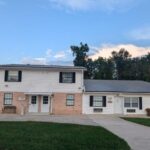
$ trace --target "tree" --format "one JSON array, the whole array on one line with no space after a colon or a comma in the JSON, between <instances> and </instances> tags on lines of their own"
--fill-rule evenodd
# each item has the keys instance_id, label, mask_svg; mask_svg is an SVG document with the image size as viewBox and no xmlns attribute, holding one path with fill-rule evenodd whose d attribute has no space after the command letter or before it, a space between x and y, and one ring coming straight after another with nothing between
<instances>
[{"instance_id":1,"label":"tree","mask_svg":"<svg viewBox=\"0 0 150 150\"><path fill-rule=\"evenodd\" d=\"M131 56L128 51L124 49L120 49L120 51L119 52L113 51L112 53L112 57L111 58L114 63L114 64L116 71L117 79L122 80L120 79L125 79L126 78L125 73L126 75L125 71L127 70L125 70L126 66L126 62L127 64L128 60Z\"/></svg>"},{"instance_id":2,"label":"tree","mask_svg":"<svg viewBox=\"0 0 150 150\"><path fill-rule=\"evenodd\" d=\"M98 59L94 61L95 66L94 75L94 79L112 79L113 69L113 62L109 59L104 59L103 57L99 57Z\"/></svg>"},{"instance_id":3,"label":"tree","mask_svg":"<svg viewBox=\"0 0 150 150\"><path fill-rule=\"evenodd\" d=\"M75 56L75 58L73 62L74 64L74 66L81 66L86 68L88 70L84 72L84 78L87 79L91 79L93 75L93 62L90 58L89 60L87 53L89 52L89 48L87 44L84 44L80 43L80 46L71 46L71 49L73 53L73 56Z\"/></svg>"},{"instance_id":4,"label":"tree","mask_svg":"<svg viewBox=\"0 0 150 150\"><path fill-rule=\"evenodd\" d=\"M80 46L71 46L71 49L73 53L73 56L75 56L75 58L73 62L74 64L74 66L79 66L86 67L86 63L88 58L87 53L89 52L89 48L87 44L84 44L80 43Z\"/></svg>"},{"instance_id":5,"label":"tree","mask_svg":"<svg viewBox=\"0 0 150 150\"><path fill-rule=\"evenodd\" d=\"M131 58L131 57L130 53L126 50L121 48L119 52L113 51L111 57L107 59L102 57L97 58L99 59L93 60L88 57L89 48L87 44L84 44L80 43L80 46L71 46L71 49L73 53L73 56L75 56L74 63L75 66L82 66L86 68L87 68L87 70L84 74L84 78L87 79L109 79L128 80L139 80L150 81L150 53L142 57Z\"/></svg>"}]
</instances>

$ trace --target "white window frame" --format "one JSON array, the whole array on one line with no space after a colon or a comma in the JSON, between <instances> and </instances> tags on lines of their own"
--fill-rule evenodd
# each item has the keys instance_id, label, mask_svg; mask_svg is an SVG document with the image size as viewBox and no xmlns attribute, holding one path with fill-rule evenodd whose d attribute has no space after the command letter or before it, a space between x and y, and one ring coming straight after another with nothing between
<instances>
[{"instance_id":1,"label":"white window frame","mask_svg":"<svg viewBox=\"0 0 150 150\"><path fill-rule=\"evenodd\" d=\"M13 93L8 93L4 93L4 105L12 105L13 97ZM8 94L10 96L7 97L6 95Z\"/></svg>"},{"instance_id":2,"label":"white window frame","mask_svg":"<svg viewBox=\"0 0 150 150\"><path fill-rule=\"evenodd\" d=\"M124 108L139 108L139 97L125 97L124 100ZM127 103L131 105L128 106L125 106L125 104L127 104L126 102L128 99L129 103ZM137 106L134 106L135 103ZM133 102L136 101L138 102Z\"/></svg>"},{"instance_id":3,"label":"white window frame","mask_svg":"<svg viewBox=\"0 0 150 150\"><path fill-rule=\"evenodd\" d=\"M103 107L103 96L93 96L93 107Z\"/></svg>"},{"instance_id":4,"label":"white window frame","mask_svg":"<svg viewBox=\"0 0 150 150\"><path fill-rule=\"evenodd\" d=\"M8 71L8 81L11 82L18 82L19 80L19 75L18 71Z\"/></svg>"},{"instance_id":5,"label":"white window frame","mask_svg":"<svg viewBox=\"0 0 150 150\"><path fill-rule=\"evenodd\" d=\"M73 72L62 72L62 83L73 83Z\"/></svg>"},{"instance_id":6,"label":"white window frame","mask_svg":"<svg viewBox=\"0 0 150 150\"><path fill-rule=\"evenodd\" d=\"M66 99L66 106L74 106L75 104L75 95L73 94L67 94Z\"/></svg>"}]
</instances>

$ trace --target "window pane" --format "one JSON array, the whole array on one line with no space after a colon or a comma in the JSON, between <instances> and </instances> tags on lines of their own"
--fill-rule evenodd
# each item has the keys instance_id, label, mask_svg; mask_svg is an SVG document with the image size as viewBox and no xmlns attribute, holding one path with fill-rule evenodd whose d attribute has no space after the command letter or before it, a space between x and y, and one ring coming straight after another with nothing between
<instances>
[{"instance_id":1,"label":"window pane","mask_svg":"<svg viewBox=\"0 0 150 150\"><path fill-rule=\"evenodd\" d=\"M36 96L32 96L31 100L31 104L36 104L36 101L37 97Z\"/></svg>"},{"instance_id":2,"label":"window pane","mask_svg":"<svg viewBox=\"0 0 150 150\"><path fill-rule=\"evenodd\" d=\"M125 97L124 102L124 107L131 107L131 102L129 97Z\"/></svg>"},{"instance_id":3,"label":"window pane","mask_svg":"<svg viewBox=\"0 0 150 150\"><path fill-rule=\"evenodd\" d=\"M67 106L73 106L74 104L74 100L67 100Z\"/></svg>"},{"instance_id":4,"label":"window pane","mask_svg":"<svg viewBox=\"0 0 150 150\"><path fill-rule=\"evenodd\" d=\"M135 97L133 97L132 100L132 107L138 107L139 98Z\"/></svg>"},{"instance_id":5,"label":"window pane","mask_svg":"<svg viewBox=\"0 0 150 150\"><path fill-rule=\"evenodd\" d=\"M124 106L125 107L131 107L130 103L126 103L125 101Z\"/></svg>"},{"instance_id":6,"label":"window pane","mask_svg":"<svg viewBox=\"0 0 150 150\"><path fill-rule=\"evenodd\" d=\"M93 104L94 107L102 107L103 105L103 103L99 101L94 101Z\"/></svg>"},{"instance_id":7,"label":"window pane","mask_svg":"<svg viewBox=\"0 0 150 150\"><path fill-rule=\"evenodd\" d=\"M6 93L5 95L5 99L12 99L12 94L10 93Z\"/></svg>"},{"instance_id":8,"label":"window pane","mask_svg":"<svg viewBox=\"0 0 150 150\"><path fill-rule=\"evenodd\" d=\"M94 100L97 101L102 101L103 100L102 96L94 96Z\"/></svg>"},{"instance_id":9,"label":"window pane","mask_svg":"<svg viewBox=\"0 0 150 150\"><path fill-rule=\"evenodd\" d=\"M74 99L74 95L67 95L67 99Z\"/></svg>"},{"instance_id":10,"label":"window pane","mask_svg":"<svg viewBox=\"0 0 150 150\"><path fill-rule=\"evenodd\" d=\"M13 94L11 93L5 93L4 96L4 105L11 105L12 104Z\"/></svg>"},{"instance_id":11,"label":"window pane","mask_svg":"<svg viewBox=\"0 0 150 150\"><path fill-rule=\"evenodd\" d=\"M124 106L125 107L132 107L137 108L138 107L139 99L138 97L126 97L124 103L125 101Z\"/></svg>"},{"instance_id":12,"label":"window pane","mask_svg":"<svg viewBox=\"0 0 150 150\"><path fill-rule=\"evenodd\" d=\"M102 107L103 105L103 100L102 96L94 96L93 101L93 106L96 107Z\"/></svg>"},{"instance_id":13,"label":"window pane","mask_svg":"<svg viewBox=\"0 0 150 150\"><path fill-rule=\"evenodd\" d=\"M18 71L9 71L8 74L8 81L18 81Z\"/></svg>"},{"instance_id":14,"label":"window pane","mask_svg":"<svg viewBox=\"0 0 150 150\"><path fill-rule=\"evenodd\" d=\"M48 96L43 96L43 104L48 104Z\"/></svg>"},{"instance_id":15,"label":"window pane","mask_svg":"<svg viewBox=\"0 0 150 150\"><path fill-rule=\"evenodd\" d=\"M63 83L72 83L73 79L73 73L67 72L66 73L62 73L62 79Z\"/></svg>"},{"instance_id":16,"label":"window pane","mask_svg":"<svg viewBox=\"0 0 150 150\"><path fill-rule=\"evenodd\" d=\"M68 106L74 106L74 95L67 95L66 104Z\"/></svg>"}]
</instances>

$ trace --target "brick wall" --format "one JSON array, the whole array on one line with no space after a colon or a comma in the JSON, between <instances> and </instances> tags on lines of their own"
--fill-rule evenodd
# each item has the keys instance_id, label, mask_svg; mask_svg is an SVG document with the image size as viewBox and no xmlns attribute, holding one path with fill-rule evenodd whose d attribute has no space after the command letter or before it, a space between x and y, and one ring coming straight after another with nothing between
<instances>
[{"instance_id":1,"label":"brick wall","mask_svg":"<svg viewBox=\"0 0 150 150\"><path fill-rule=\"evenodd\" d=\"M54 96L52 100L52 113L56 115L62 115L69 114L67 115L71 114L69 115L76 114L81 114L82 112L82 93L78 93L74 94L75 96L75 101L74 106L66 106L66 97L68 93L54 93Z\"/></svg>"},{"instance_id":2,"label":"brick wall","mask_svg":"<svg viewBox=\"0 0 150 150\"><path fill-rule=\"evenodd\" d=\"M21 114L21 111L27 112L28 108L28 97L23 94L25 93L18 92L14 92L13 94L13 98L12 105L15 106L16 106L16 112L17 114ZM4 92L0 92L0 112L1 114L4 107L4 103L3 105L4 99ZM19 100L19 96L21 98L25 98L25 100Z\"/></svg>"}]
</instances>

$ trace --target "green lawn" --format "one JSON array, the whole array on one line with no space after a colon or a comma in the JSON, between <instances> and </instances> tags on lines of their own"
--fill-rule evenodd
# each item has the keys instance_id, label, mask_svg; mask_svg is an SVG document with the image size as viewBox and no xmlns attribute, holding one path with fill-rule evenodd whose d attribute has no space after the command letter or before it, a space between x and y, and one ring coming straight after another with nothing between
<instances>
[{"instance_id":1,"label":"green lawn","mask_svg":"<svg viewBox=\"0 0 150 150\"><path fill-rule=\"evenodd\" d=\"M130 148L126 142L103 128L99 127L89 126L76 125L70 124L46 123L34 122L0 122L0 150L129 150Z\"/></svg>"},{"instance_id":2,"label":"green lawn","mask_svg":"<svg viewBox=\"0 0 150 150\"><path fill-rule=\"evenodd\" d=\"M129 121L140 124L147 126L150 126L150 119L148 118L129 118L125 117L127 118L124 117L122 118L128 121Z\"/></svg>"}]
</instances>

